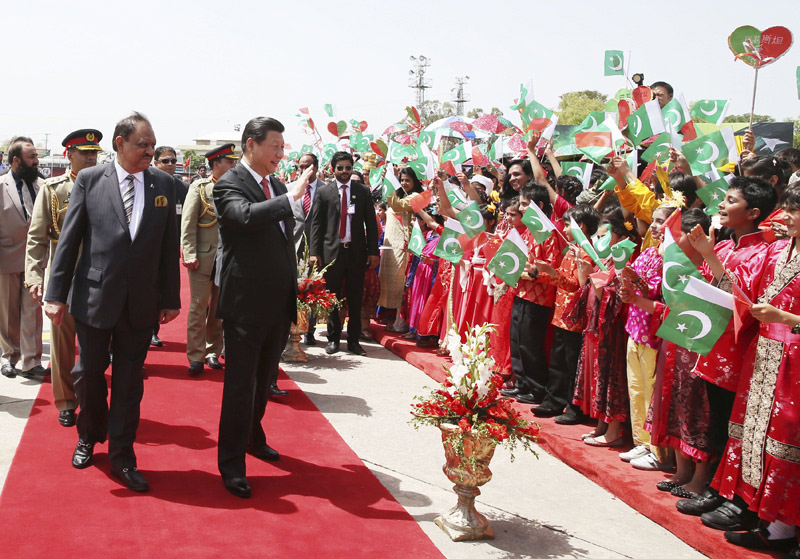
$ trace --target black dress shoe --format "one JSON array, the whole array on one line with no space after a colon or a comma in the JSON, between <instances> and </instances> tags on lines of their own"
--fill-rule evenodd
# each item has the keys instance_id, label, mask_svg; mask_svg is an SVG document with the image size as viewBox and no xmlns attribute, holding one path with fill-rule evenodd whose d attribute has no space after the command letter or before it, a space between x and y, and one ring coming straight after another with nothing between
<instances>
[{"instance_id":1,"label":"black dress shoe","mask_svg":"<svg viewBox=\"0 0 800 559\"><path fill-rule=\"evenodd\" d=\"M309 334L307 333L304 337L304 344L308 346L315 346L316 344L316 340L313 334Z\"/></svg>"},{"instance_id":2,"label":"black dress shoe","mask_svg":"<svg viewBox=\"0 0 800 559\"><path fill-rule=\"evenodd\" d=\"M204 363L195 361L191 361L188 368L188 372L190 376L196 376L202 373L204 369Z\"/></svg>"},{"instance_id":3,"label":"black dress shoe","mask_svg":"<svg viewBox=\"0 0 800 559\"><path fill-rule=\"evenodd\" d=\"M542 404L543 405L534 406L531 410L533 414L537 417L553 417L557 416L561 414L563 410L548 405Z\"/></svg>"},{"instance_id":4,"label":"black dress shoe","mask_svg":"<svg viewBox=\"0 0 800 559\"><path fill-rule=\"evenodd\" d=\"M91 465L93 456L94 443L90 443L79 440L77 444L73 455L72 462L73 467L77 469L83 469Z\"/></svg>"},{"instance_id":5,"label":"black dress shoe","mask_svg":"<svg viewBox=\"0 0 800 559\"><path fill-rule=\"evenodd\" d=\"M366 354L365 350L364 350L357 341L346 344L350 353L358 356L362 356Z\"/></svg>"},{"instance_id":6,"label":"black dress shoe","mask_svg":"<svg viewBox=\"0 0 800 559\"><path fill-rule=\"evenodd\" d=\"M542 403L544 397L531 393L520 393L515 396L516 400L521 403L537 405Z\"/></svg>"},{"instance_id":7,"label":"black dress shoe","mask_svg":"<svg viewBox=\"0 0 800 559\"><path fill-rule=\"evenodd\" d=\"M223 479L226 490L235 496L242 498L251 498L251 488L245 477L235 477L237 478Z\"/></svg>"},{"instance_id":8,"label":"black dress shoe","mask_svg":"<svg viewBox=\"0 0 800 559\"><path fill-rule=\"evenodd\" d=\"M269 388L269 396L284 396L288 395L288 391L280 389L277 385L278 384L272 384Z\"/></svg>"},{"instance_id":9,"label":"black dress shoe","mask_svg":"<svg viewBox=\"0 0 800 559\"><path fill-rule=\"evenodd\" d=\"M136 492L147 492L149 489L149 485L144 476L135 467L125 468L119 471L112 468L111 474L120 479L125 486L129 489Z\"/></svg>"},{"instance_id":10,"label":"black dress shoe","mask_svg":"<svg viewBox=\"0 0 800 559\"><path fill-rule=\"evenodd\" d=\"M702 514L701 519L702 523L707 526L718 530L729 531L738 531L749 530L757 526L758 518L755 512L745 509L730 501L726 501L716 509Z\"/></svg>"},{"instance_id":11,"label":"black dress shoe","mask_svg":"<svg viewBox=\"0 0 800 559\"><path fill-rule=\"evenodd\" d=\"M42 365L37 365L33 367L20 373L23 377L27 378L42 377L50 375L50 369L45 369Z\"/></svg>"},{"instance_id":12,"label":"black dress shoe","mask_svg":"<svg viewBox=\"0 0 800 559\"><path fill-rule=\"evenodd\" d=\"M564 413L555 417L554 421L558 424L565 425L575 425L579 424L584 423L589 419L585 414L576 412L570 408L567 408L567 411Z\"/></svg>"},{"instance_id":13,"label":"black dress shoe","mask_svg":"<svg viewBox=\"0 0 800 559\"><path fill-rule=\"evenodd\" d=\"M153 334L151 338L150 344L153 346L158 347L162 347L163 343L161 339L155 334Z\"/></svg>"},{"instance_id":14,"label":"black dress shoe","mask_svg":"<svg viewBox=\"0 0 800 559\"><path fill-rule=\"evenodd\" d=\"M76 419L75 410L68 409L62 411L59 413L58 422L63 426L67 427L71 427L75 425Z\"/></svg>"},{"instance_id":15,"label":"black dress shoe","mask_svg":"<svg viewBox=\"0 0 800 559\"><path fill-rule=\"evenodd\" d=\"M714 510L724 503L727 500L714 491L707 489L704 493L697 498L676 501L676 507L681 513L694 516L699 516L706 512L710 512Z\"/></svg>"},{"instance_id":16,"label":"black dress shoe","mask_svg":"<svg viewBox=\"0 0 800 559\"><path fill-rule=\"evenodd\" d=\"M15 378L17 375L17 371L12 365L8 364L4 364L0 369L0 373L4 376L8 378Z\"/></svg>"},{"instance_id":17,"label":"black dress shoe","mask_svg":"<svg viewBox=\"0 0 800 559\"><path fill-rule=\"evenodd\" d=\"M223 368L223 366L220 362L217 357L208 357L206 360L206 364L212 369L219 370Z\"/></svg>"},{"instance_id":18,"label":"black dress shoe","mask_svg":"<svg viewBox=\"0 0 800 559\"><path fill-rule=\"evenodd\" d=\"M326 346L325 351L329 355L337 353L339 350L339 342L334 341L330 341Z\"/></svg>"},{"instance_id":19,"label":"black dress shoe","mask_svg":"<svg viewBox=\"0 0 800 559\"><path fill-rule=\"evenodd\" d=\"M251 455L261 460L271 462L278 461L280 457L279 453L268 445L264 444L263 446L256 447L248 446L246 452Z\"/></svg>"},{"instance_id":20,"label":"black dress shoe","mask_svg":"<svg viewBox=\"0 0 800 559\"><path fill-rule=\"evenodd\" d=\"M521 393L520 389L516 387L512 387L514 388L504 388L500 390L500 393L504 396L511 397L515 397Z\"/></svg>"},{"instance_id":21,"label":"black dress shoe","mask_svg":"<svg viewBox=\"0 0 800 559\"><path fill-rule=\"evenodd\" d=\"M769 539L769 533L767 529L762 527L758 527L745 532L726 531L724 535L726 540L735 545L751 549L787 552L797 545L797 539L793 537L782 539Z\"/></svg>"}]
</instances>

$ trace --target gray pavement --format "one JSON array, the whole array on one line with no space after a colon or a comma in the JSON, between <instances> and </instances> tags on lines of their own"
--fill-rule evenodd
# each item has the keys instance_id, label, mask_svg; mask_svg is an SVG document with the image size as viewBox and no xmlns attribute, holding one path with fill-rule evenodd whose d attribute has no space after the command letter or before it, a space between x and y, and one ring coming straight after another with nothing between
<instances>
[{"instance_id":1,"label":"gray pavement","mask_svg":"<svg viewBox=\"0 0 800 559\"><path fill-rule=\"evenodd\" d=\"M432 522L456 503L456 496L441 469L444 459L439 432L433 427L416 430L407 423L413 395L422 394L434 383L428 376L376 344L364 344L368 356L359 359L344 352L328 357L320 346L307 349L310 359L307 364L283 364L288 375L298 384L377 478L408 511L443 554L450 559L471 558L582 558L603 559L668 557L676 559L705 557L677 538L545 452L539 450L539 458L518 452L514 463L503 449L498 449L491 463L493 479L483 487L475 505L491 523L497 538L479 542L453 542ZM4 484L9 467L40 385L39 381L0 378L0 487Z\"/></svg>"}]
</instances>

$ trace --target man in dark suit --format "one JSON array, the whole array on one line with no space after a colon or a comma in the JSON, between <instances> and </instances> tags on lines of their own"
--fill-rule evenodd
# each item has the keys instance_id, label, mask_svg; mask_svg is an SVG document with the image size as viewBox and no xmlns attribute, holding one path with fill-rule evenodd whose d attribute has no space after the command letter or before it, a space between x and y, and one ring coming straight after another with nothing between
<instances>
[{"instance_id":1,"label":"man in dark suit","mask_svg":"<svg viewBox=\"0 0 800 559\"><path fill-rule=\"evenodd\" d=\"M293 209L304 193L312 172L308 170L289 188L272 176L284 154L283 124L271 118L258 117L249 121L244 129L242 139L243 154L239 164L220 178L213 189L222 242L221 282L217 316L223 320L226 362L218 444L218 467L227 490L238 497L250 497L251 490L246 478L245 453L266 461L279 460L279 454L267 444L262 424L270 385L275 383L281 353L287 341L290 325L296 318L297 270L293 232L294 224Z\"/></svg>"},{"instance_id":2,"label":"man in dark suit","mask_svg":"<svg viewBox=\"0 0 800 559\"><path fill-rule=\"evenodd\" d=\"M150 487L138 469L133 446L138 426L143 386L142 366L146 356L154 322L166 323L178 316L180 305L179 268L174 186L171 177L150 167L156 141L150 122L137 112L116 124L113 136L113 147L117 154L115 161L83 170L78 175L70 197L69 206L53 262L46 297L45 312L55 324L60 324L67 306L74 319L80 352L78 361L72 372L80 408L77 423L79 438L72 460L73 467L81 469L91 465L95 443L104 443L108 434L111 471L129 489L142 492ZM113 355L110 409L107 403L107 386L104 374L109 362L109 347Z\"/></svg>"},{"instance_id":3,"label":"man in dark suit","mask_svg":"<svg viewBox=\"0 0 800 559\"><path fill-rule=\"evenodd\" d=\"M298 169L301 174L309 167L313 168L313 175L299 203L295 205L294 210L295 224L294 237L298 258L302 257L306 248L306 242L310 243L311 223L311 213L317 190L325 184L317 178L319 163L318 157L312 153L305 153L298 159ZM304 344L311 346L315 345L314 330L316 322L316 316L309 314L309 328L305 336Z\"/></svg>"},{"instance_id":4,"label":"man in dark suit","mask_svg":"<svg viewBox=\"0 0 800 559\"><path fill-rule=\"evenodd\" d=\"M373 270L378 264L377 225L374 208L369 189L360 182L352 181L353 156L346 152L336 152L330 161L336 179L319 189L312 211L310 255L315 264L325 266L333 262L325 275L327 288L339 298L346 294L348 309L347 345L350 352L356 355L366 354L358 342L361 329L361 301L366 267ZM327 354L338 353L342 327L339 313L334 312L329 316Z\"/></svg>"}]
</instances>

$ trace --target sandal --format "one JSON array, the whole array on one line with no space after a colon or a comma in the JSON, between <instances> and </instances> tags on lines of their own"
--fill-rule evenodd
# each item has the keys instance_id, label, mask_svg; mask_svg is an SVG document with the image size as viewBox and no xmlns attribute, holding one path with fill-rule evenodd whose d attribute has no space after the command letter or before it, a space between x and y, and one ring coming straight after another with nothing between
<instances>
[{"instance_id":1,"label":"sandal","mask_svg":"<svg viewBox=\"0 0 800 559\"><path fill-rule=\"evenodd\" d=\"M682 499L695 499L700 497L696 494L687 490L681 486L677 486L670 491L671 495L678 497Z\"/></svg>"},{"instance_id":2,"label":"sandal","mask_svg":"<svg viewBox=\"0 0 800 559\"><path fill-rule=\"evenodd\" d=\"M676 488L681 486L680 484L667 480L663 480L656 483L656 488L660 491L666 492L670 492Z\"/></svg>"}]
</instances>

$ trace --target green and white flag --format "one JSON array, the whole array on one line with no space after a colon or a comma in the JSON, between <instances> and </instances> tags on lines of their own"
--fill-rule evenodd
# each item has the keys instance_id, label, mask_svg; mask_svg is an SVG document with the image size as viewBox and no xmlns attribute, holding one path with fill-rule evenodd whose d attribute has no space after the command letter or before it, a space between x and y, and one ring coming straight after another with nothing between
<instances>
[{"instance_id":1,"label":"green and white flag","mask_svg":"<svg viewBox=\"0 0 800 559\"><path fill-rule=\"evenodd\" d=\"M623 51L619 50L606 50L604 57L604 76L609 76L624 75L624 58Z\"/></svg>"},{"instance_id":2,"label":"green and white flag","mask_svg":"<svg viewBox=\"0 0 800 559\"><path fill-rule=\"evenodd\" d=\"M684 290L673 304L668 315L656 333L660 337L701 355L707 355L719 339L733 316L734 308L733 295L709 284L695 277L690 277Z\"/></svg>"},{"instance_id":3,"label":"green and white flag","mask_svg":"<svg viewBox=\"0 0 800 559\"><path fill-rule=\"evenodd\" d=\"M458 238L460 235L464 234L463 228L458 220L448 217L445 222L444 229L434 250L433 254L456 264L463 258L463 250Z\"/></svg>"},{"instance_id":4,"label":"green and white flag","mask_svg":"<svg viewBox=\"0 0 800 559\"><path fill-rule=\"evenodd\" d=\"M592 242L598 256L603 259L608 258L611 254L611 248L610 244L612 237L612 233L609 228L606 233L601 237L594 235L592 238Z\"/></svg>"},{"instance_id":5,"label":"green and white flag","mask_svg":"<svg viewBox=\"0 0 800 559\"><path fill-rule=\"evenodd\" d=\"M668 131L667 131L658 135L658 136L651 145L641 155L642 159L648 163L652 163L655 159L661 164L665 163L669 158L670 146L680 150L682 145L680 143L676 146L673 139Z\"/></svg>"},{"instance_id":6,"label":"green and white flag","mask_svg":"<svg viewBox=\"0 0 800 559\"><path fill-rule=\"evenodd\" d=\"M376 167L371 169L369 173L369 182L372 189L376 188L378 185L382 185L383 181L382 177L383 169L382 167Z\"/></svg>"},{"instance_id":7,"label":"green and white flag","mask_svg":"<svg viewBox=\"0 0 800 559\"><path fill-rule=\"evenodd\" d=\"M516 286L524 270L529 251L529 247L516 229L512 229L495 254L487 265L487 269L508 285L512 287Z\"/></svg>"},{"instance_id":8,"label":"green and white flag","mask_svg":"<svg viewBox=\"0 0 800 559\"><path fill-rule=\"evenodd\" d=\"M664 250L662 274L662 294L665 304L670 308L679 301L690 277L703 278L696 266L691 262L675 240L671 230L665 226L664 231Z\"/></svg>"},{"instance_id":9,"label":"green and white flag","mask_svg":"<svg viewBox=\"0 0 800 559\"><path fill-rule=\"evenodd\" d=\"M635 250L637 245L633 241L628 238L625 238L610 247L611 254L614 261L614 266L617 273L621 272L627 264Z\"/></svg>"},{"instance_id":10,"label":"green and white flag","mask_svg":"<svg viewBox=\"0 0 800 559\"><path fill-rule=\"evenodd\" d=\"M738 162L739 158L732 127L726 127L684 144L682 150L694 174L703 174L714 168L719 168L730 162Z\"/></svg>"},{"instance_id":11,"label":"green and white flag","mask_svg":"<svg viewBox=\"0 0 800 559\"><path fill-rule=\"evenodd\" d=\"M612 176L608 176L602 184L597 189L601 191L606 190L614 190L616 185L616 181Z\"/></svg>"},{"instance_id":12,"label":"green and white flag","mask_svg":"<svg viewBox=\"0 0 800 559\"><path fill-rule=\"evenodd\" d=\"M387 157L388 161L394 164L402 163L404 159L412 159L416 157L416 149L412 146L408 146L395 142L389 142Z\"/></svg>"},{"instance_id":13,"label":"green and white flag","mask_svg":"<svg viewBox=\"0 0 800 559\"><path fill-rule=\"evenodd\" d=\"M324 109L328 117L333 117L334 111L333 104L324 104Z\"/></svg>"},{"instance_id":14,"label":"green and white flag","mask_svg":"<svg viewBox=\"0 0 800 559\"><path fill-rule=\"evenodd\" d=\"M382 197L384 201L393 193L401 188L399 180L395 174L393 165L390 163L386 163L386 172L383 181L383 193Z\"/></svg>"},{"instance_id":15,"label":"green and white flag","mask_svg":"<svg viewBox=\"0 0 800 559\"><path fill-rule=\"evenodd\" d=\"M589 187L594 165L593 163L581 162L560 162L562 174L567 175L575 176L582 182L584 189Z\"/></svg>"},{"instance_id":16,"label":"green and white flag","mask_svg":"<svg viewBox=\"0 0 800 559\"><path fill-rule=\"evenodd\" d=\"M441 158L441 162L451 161L455 165L459 165L472 158L472 145L471 141L465 141L452 149L444 153Z\"/></svg>"},{"instance_id":17,"label":"green and white flag","mask_svg":"<svg viewBox=\"0 0 800 559\"><path fill-rule=\"evenodd\" d=\"M574 131L576 133L580 131L595 128L609 118L614 122L615 126L618 126L618 113L601 111L591 111L579 126L577 126Z\"/></svg>"},{"instance_id":18,"label":"green and white flag","mask_svg":"<svg viewBox=\"0 0 800 559\"><path fill-rule=\"evenodd\" d=\"M607 271L607 267L603 263L591 243L586 237L580 227L571 216L570 218L570 231L574 240L590 257L601 270Z\"/></svg>"},{"instance_id":19,"label":"green and white flag","mask_svg":"<svg viewBox=\"0 0 800 559\"><path fill-rule=\"evenodd\" d=\"M525 212L521 220L531 232L535 241L540 244L546 241L552 234L555 229L554 225L550 220L535 203L532 203Z\"/></svg>"},{"instance_id":20,"label":"green and white flag","mask_svg":"<svg viewBox=\"0 0 800 559\"><path fill-rule=\"evenodd\" d=\"M457 219L461 223L468 238L472 239L486 229L486 225L477 202L474 200L456 214Z\"/></svg>"},{"instance_id":21,"label":"green and white flag","mask_svg":"<svg viewBox=\"0 0 800 559\"><path fill-rule=\"evenodd\" d=\"M538 130L544 138L549 138L545 133L550 127L554 128L557 118L552 111L534 100L530 99L520 116L522 121L524 133L530 130ZM549 134L552 135L552 130Z\"/></svg>"},{"instance_id":22,"label":"green and white flag","mask_svg":"<svg viewBox=\"0 0 800 559\"><path fill-rule=\"evenodd\" d=\"M680 131L686 123L691 120L689 109L682 94L678 94L671 99L662 109L662 113L665 123L670 123L673 127L675 131Z\"/></svg>"},{"instance_id":23,"label":"green and white flag","mask_svg":"<svg viewBox=\"0 0 800 559\"><path fill-rule=\"evenodd\" d=\"M628 117L627 122L627 135L633 144L638 147L643 141L653 136L660 134L666 130L660 106L658 100L655 100L645 103Z\"/></svg>"},{"instance_id":24,"label":"green and white flag","mask_svg":"<svg viewBox=\"0 0 800 559\"><path fill-rule=\"evenodd\" d=\"M446 195L452 206L457 210L463 210L470 202L463 191L457 186L453 185L450 183L446 183L445 189L446 191Z\"/></svg>"},{"instance_id":25,"label":"green and white flag","mask_svg":"<svg viewBox=\"0 0 800 559\"><path fill-rule=\"evenodd\" d=\"M513 105L509 107L513 110L520 110L525 108L529 100L533 100L532 99L533 90L531 82L527 84L520 84L520 93L519 100Z\"/></svg>"},{"instance_id":26,"label":"green and white flag","mask_svg":"<svg viewBox=\"0 0 800 559\"><path fill-rule=\"evenodd\" d=\"M724 199L730 183L735 176L731 174L723 177L720 177L697 190L697 196L702 200L706 207L705 212L709 216L717 214L719 210L718 204ZM718 171L715 175L719 176Z\"/></svg>"},{"instance_id":27,"label":"green and white flag","mask_svg":"<svg viewBox=\"0 0 800 559\"><path fill-rule=\"evenodd\" d=\"M690 113L692 117L720 126L727 114L730 103L729 100L699 100L692 108Z\"/></svg>"},{"instance_id":28,"label":"green and white flag","mask_svg":"<svg viewBox=\"0 0 800 559\"><path fill-rule=\"evenodd\" d=\"M490 160L495 161L501 161L505 150L504 136L497 136L492 145L488 153Z\"/></svg>"},{"instance_id":29,"label":"green and white flag","mask_svg":"<svg viewBox=\"0 0 800 559\"><path fill-rule=\"evenodd\" d=\"M408 250L418 257L422 255L422 251L426 243L424 236L417 220L415 218L408 245Z\"/></svg>"}]
</instances>

